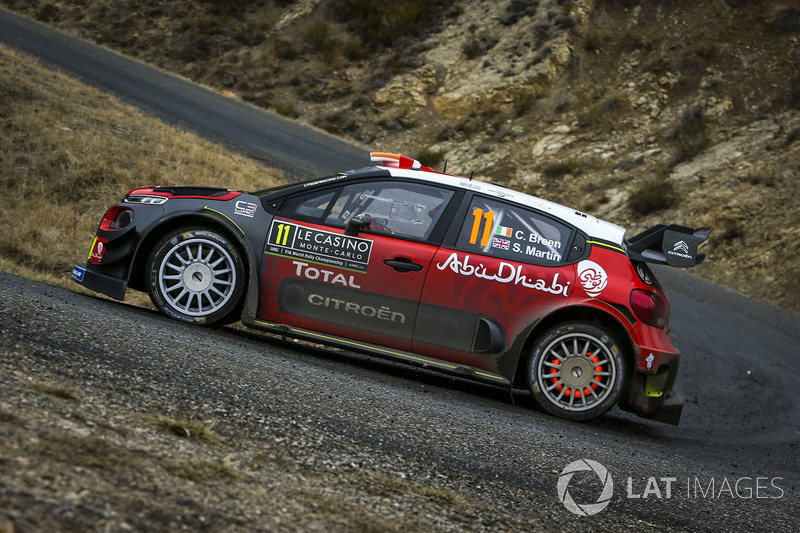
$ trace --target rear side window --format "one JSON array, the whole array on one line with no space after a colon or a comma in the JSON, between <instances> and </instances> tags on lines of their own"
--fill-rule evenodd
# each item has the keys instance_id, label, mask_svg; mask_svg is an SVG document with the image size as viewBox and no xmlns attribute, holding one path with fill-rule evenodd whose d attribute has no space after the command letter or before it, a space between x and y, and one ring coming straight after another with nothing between
<instances>
[{"instance_id":1,"label":"rear side window","mask_svg":"<svg viewBox=\"0 0 800 533\"><path fill-rule=\"evenodd\" d=\"M327 214L329 205L336 195L336 191L324 193L319 193L306 195L295 199L291 208L293 208L295 215L299 218L317 221L321 220Z\"/></svg>"},{"instance_id":2,"label":"rear side window","mask_svg":"<svg viewBox=\"0 0 800 533\"><path fill-rule=\"evenodd\" d=\"M486 198L474 197L458 237L457 246L462 251L482 254L525 263L541 265L554 265L561 264L569 246L573 229L537 211Z\"/></svg>"}]
</instances>

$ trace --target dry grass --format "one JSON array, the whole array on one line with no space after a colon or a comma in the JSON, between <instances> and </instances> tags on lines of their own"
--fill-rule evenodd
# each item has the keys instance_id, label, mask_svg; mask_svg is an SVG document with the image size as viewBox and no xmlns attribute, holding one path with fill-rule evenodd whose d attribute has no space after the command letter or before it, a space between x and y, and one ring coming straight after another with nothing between
<instances>
[{"instance_id":1,"label":"dry grass","mask_svg":"<svg viewBox=\"0 0 800 533\"><path fill-rule=\"evenodd\" d=\"M141 421L147 426L167 434L173 435L181 438L205 443L215 445L223 443L224 439L209 427L201 422L194 420L185 421L172 419L167 417L159 416L155 417L146 417Z\"/></svg>"},{"instance_id":2,"label":"dry grass","mask_svg":"<svg viewBox=\"0 0 800 533\"><path fill-rule=\"evenodd\" d=\"M0 211L0 225L4 228L0 240L0 269L43 282L75 288L68 280L72 264L83 261L101 216L107 208L134 187L157 184L180 184L225 186L233 189L256 190L282 182L280 174L243 157L234 155L191 134L166 125L111 97L61 74L43 68L33 61L0 45L0 187L4 196Z\"/></svg>"},{"instance_id":3,"label":"dry grass","mask_svg":"<svg viewBox=\"0 0 800 533\"><path fill-rule=\"evenodd\" d=\"M80 402L80 395L75 391L50 382L42 381L37 381L29 384L28 386L33 390L52 396L56 398L68 400L74 402Z\"/></svg>"},{"instance_id":4,"label":"dry grass","mask_svg":"<svg viewBox=\"0 0 800 533\"><path fill-rule=\"evenodd\" d=\"M214 460L209 461L162 461L161 466L171 474L181 478L190 480L199 483L212 483L218 481L222 481L227 482L240 480L241 476L236 470L229 466L222 461Z\"/></svg>"}]
</instances>

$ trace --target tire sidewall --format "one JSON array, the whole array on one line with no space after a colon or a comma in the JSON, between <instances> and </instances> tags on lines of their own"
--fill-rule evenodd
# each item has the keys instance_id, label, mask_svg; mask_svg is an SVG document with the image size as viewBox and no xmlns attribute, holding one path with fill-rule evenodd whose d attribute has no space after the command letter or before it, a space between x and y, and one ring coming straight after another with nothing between
<instances>
[{"instance_id":1,"label":"tire sidewall","mask_svg":"<svg viewBox=\"0 0 800 533\"><path fill-rule=\"evenodd\" d=\"M246 282L244 268L241 256L235 246L226 238L210 230L195 228L185 228L170 233L160 239L149 256L146 264L147 290L152 301L159 311L173 319L194 324L210 326L233 321L239 317L231 317L239 307ZM185 315L171 306L162 293L159 282L159 272L161 264L171 249L175 246L190 239L203 239L223 247L232 259L236 276L236 281L231 296L222 308L206 316L195 316Z\"/></svg>"},{"instance_id":2,"label":"tire sidewall","mask_svg":"<svg viewBox=\"0 0 800 533\"><path fill-rule=\"evenodd\" d=\"M531 356L528 360L527 373L528 386L536 403L547 412L561 418L578 421L590 420L599 417L617 404L620 399L625 384L628 371L620 342L616 337L603 327L599 325L575 322L562 324L554 327L545 332L536 342L533 348ZM545 350L552 342L560 337L575 333L580 333L593 336L607 347L614 360L616 371L611 393L593 407L582 411L571 411L560 407L551 401L546 392L542 391L538 379L538 368L541 358L546 355Z\"/></svg>"}]
</instances>

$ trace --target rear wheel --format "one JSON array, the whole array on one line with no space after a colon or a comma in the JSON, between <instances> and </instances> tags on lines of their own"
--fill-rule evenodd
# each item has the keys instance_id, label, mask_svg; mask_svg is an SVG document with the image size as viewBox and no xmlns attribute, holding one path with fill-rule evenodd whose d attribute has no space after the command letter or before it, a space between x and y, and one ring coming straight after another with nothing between
<instances>
[{"instance_id":1,"label":"rear wheel","mask_svg":"<svg viewBox=\"0 0 800 533\"><path fill-rule=\"evenodd\" d=\"M627 375L620 344L614 335L599 325L580 323L565 323L552 328L543 334L535 344L528 368L528 382L535 401L545 410L554 415L571 420L583 421L598 417L610 409L619 399Z\"/></svg>"},{"instance_id":2,"label":"rear wheel","mask_svg":"<svg viewBox=\"0 0 800 533\"><path fill-rule=\"evenodd\" d=\"M148 292L155 306L166 315L181 321L206 325L212 325L236 321L245 283L245 277L243 263L237 250L225 237L212 231L199 228L188 228L169 233L157 243L148 259Z\"/></svg>"}]
</instances>

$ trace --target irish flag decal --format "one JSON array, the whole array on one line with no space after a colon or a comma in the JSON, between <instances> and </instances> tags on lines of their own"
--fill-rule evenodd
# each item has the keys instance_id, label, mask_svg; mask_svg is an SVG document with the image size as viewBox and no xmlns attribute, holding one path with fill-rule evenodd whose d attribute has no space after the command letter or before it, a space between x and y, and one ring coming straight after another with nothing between
<instances>
[{"instance_id":1,"label":"irish flag decal","mask_svg":"<svg viewBox=\"0 0 800 533\"><path fill-rule=\"evenodd\" d=\"M512 230L511 228L498 225L496 229L496 235L502 236L505 237L511 237L512 235Z\"/></svg>"}]
</instances>

